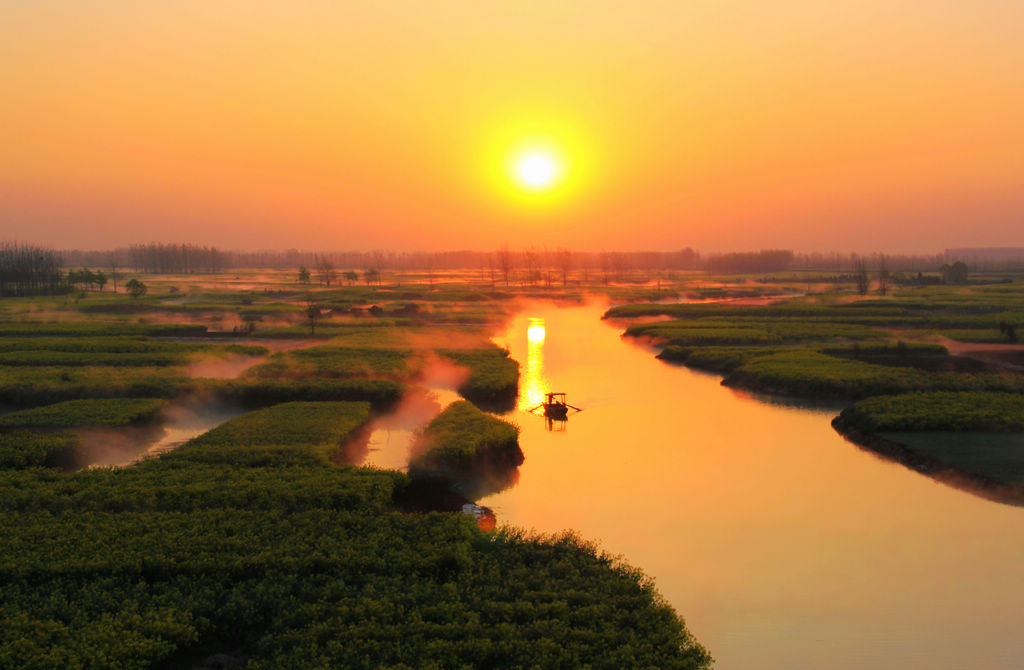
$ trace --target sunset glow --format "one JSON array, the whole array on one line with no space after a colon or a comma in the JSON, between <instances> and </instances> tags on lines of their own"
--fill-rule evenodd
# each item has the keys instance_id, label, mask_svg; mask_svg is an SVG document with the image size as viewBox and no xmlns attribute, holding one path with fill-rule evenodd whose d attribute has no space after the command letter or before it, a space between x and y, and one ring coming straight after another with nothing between
<instances>
[{"instance_id":1,"label":"sunset glow","mask_svg":"<svg viewBox=\"0 0 1024 670\"><path fill-rule=\"evenodd\" d=\"M542 152L530 152L518 158L515 165L516 178L523 187L530 190L542 190L551 187L557 180L560 170L555 158L550 154Z\"/></svg>"},{"instance_id":2,"label":"sunset glow","mask_svg":"<svg viewBox=\"0 0 1024 670\"><path fill-rule=\"evenodd\" d=\"M299 12L285 4L82 2L57 1L5 4L0 11L0 141L0 214L6 237L28 231L41 242L74 247L149 241L139 223L168 227L179 237L229 247L316 246L326 248L493 248L514 238L526 221L540 221L585 250L695 247L707 251L765 247L904 251L1018 243L1024 194L1019 146L1024 145L1024 88L1018 75L1024 47L1013 28L1024 23L1024 4L987 0L967 5L927 2L755 2L586 4L568 0L514 6L453 0L438 7L405 0L382 4L311 1Z\"/></svg>"}]
</instances>

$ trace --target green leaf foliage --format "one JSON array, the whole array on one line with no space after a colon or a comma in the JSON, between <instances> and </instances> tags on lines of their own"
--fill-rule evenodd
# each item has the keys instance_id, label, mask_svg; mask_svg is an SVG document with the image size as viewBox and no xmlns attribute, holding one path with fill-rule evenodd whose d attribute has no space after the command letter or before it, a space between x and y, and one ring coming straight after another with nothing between
<instances>
[{"instance_id":1,"label":"green leaf foliage","mask_svg":"<svg viewBox=\"0 0 1024 670\"><path fill-rule=\"evenodd\" d=\"M472 476L476 471L490 467L514 467L523 463L523 455L518 443L519 428L483 412L467 401L458 401L450 405L423 430L421 450L410 459L409 472L411 477L438 477L455 480L460 480Z\"/></svg>"},{"instance_id":2,"label":"green leaf foliage","mask_svg":"<svg viewBox=\"0 0 1024 670\"><path fill-rule=\"evenodd\" d=\"M917 431L948 431L959 432L970 431L1011 432L1024 431L1024 395L1012 393L956 392L931 392L873 397L856 403L842 412L843 418L862 430L869 432Z\"/></svg>"},{"instance_id":3,"label":"green leaf foliage","mask_svg":"<svg viewBox=\"0 0 1024 670\"><path fill-rule=\"evenodd\" d=\"M366 402L286 402L237 417L190 441L170 454L168 460L186 459L227 464L236 464L251 457L261 458L260 452L268 448L277 449L274 460L280 463L286 451L293 450L322 461L329 461L335 457L343 442L368 420L370 405ZM221 450L232 450L230 459L221 456Z\"/></svg>"},{"instance_id":4,"label":"green leaf foliage","mask_svg":"<svg viewBox=\"0 0 1024 670\"><path fill-rule=\"evenodd\" d=\"M258 379L297 379L316 377L330 379L364 377L382 377L399 380L411 378L419 368L411 350L360 347L318 346L275 354L268 361L247 371L246 377Z\"/></svg>"},{"instance_id":5,"label":"green leaf foliage","mask_svg":"<svg viewBox=\"0 0 1024 670\"><path fill-rule=\"evenodd\" d=\"M114 399L86 399L72 400L36 408L14 412L0 416L0 429L27 428L117 427L141 423L151 420L157 412L165 406L165 400L150 398L116 398Z\"/></svg>"},{"instance_id":6,"label":"green leaf foliage","mask_svg":"<svg viewBox=\"0 0 1024 670\"><path fill-rule=\"evenodd\" d=\"M0 469L22 469L36 467L58 467L71 463L74 451L79 441L78 435L66 432L49 433L30 431L13 431L0 433Z\"/></svg>"},{"instance_id":7,"label":"green leaf foliage","mask_svg":"<svg viewBox=\"0 0 1024 670\"><path fill-rule=\"evenodd\" d=\"M869 396L933 390L960 391L997 391L1024 392L1024 376L1009 374L986 374L943 372L928 372L916 369L872 364L859 360L839 358L808 350L795 350L776 353L752 359L734 370L725 380L725 384L769 392L808 397L824 397L848 399L861 399Z\"/></svg>"},{"instance_id":8,"label":"green leaf foliage","mask_svg":"<svg viewBox=\"0 0 1024 670\"><path fill-rule=\"evenodd\" d=\"M469 370L469 375L458 391L464 397L472 401L495 402L514 400L518 391L519 363L510 358L507 351L495 345L490 345L485 347L473 349L444 349L437 351L440 355Z\"/></svg>"},{"instance_id":9,"label":"green leaf foliage","mask_svg":"<svg viewBox=\"0 0 1024 670\"><path fill-rule=\"evenodd\" d=\"M392 497L409 479L399 472L337 466L329 461L336 447L369 416L366 403L289 403L238 417L177 450L128 468L98 468L67 475L44 469L0 471L0 666L32 669L59 667L192 667L211 657L233 658L251 668L514 667L610 667L707 668L711 659L645 577L573 536L540 537L509 531L488 536L478 531L472 518L459 514L406 514L393 510ZM515 429L495 419L468 421L457 409L437 429L484 425L492 434L514 437Z\"/></svg>"}]
</instances>

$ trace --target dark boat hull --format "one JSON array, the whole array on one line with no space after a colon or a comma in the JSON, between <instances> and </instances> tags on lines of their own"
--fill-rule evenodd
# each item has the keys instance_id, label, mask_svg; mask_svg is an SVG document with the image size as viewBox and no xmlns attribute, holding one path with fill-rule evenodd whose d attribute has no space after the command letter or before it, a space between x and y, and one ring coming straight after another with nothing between
<instances>
[{"instance_id":1,"label":"dark boat hull","mask_svg":"<svg viewBox=\"0 0 1024 670\"><path fill-rule=\"evenodd\" d=\"M566 405L558 404L544 404L544 416L551 418L567 418L568 409Z\"/></svg>"}]
</instances>

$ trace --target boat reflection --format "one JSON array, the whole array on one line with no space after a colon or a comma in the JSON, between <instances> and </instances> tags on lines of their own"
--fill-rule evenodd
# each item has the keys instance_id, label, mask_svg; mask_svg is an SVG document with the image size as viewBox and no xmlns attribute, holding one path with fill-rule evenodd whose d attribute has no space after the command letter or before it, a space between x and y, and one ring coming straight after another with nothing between
<instances>
[{"instance_id":1,"label":"boat reflection","mask_svg":"<svg viewBox=\"0 0 1024 670\"><path fill-rule=\"evenodd\" d=\"M553 432L565 432L568 422L566 418L556 418L546 417L546 430Z\"/></svg>"}]
</instances>

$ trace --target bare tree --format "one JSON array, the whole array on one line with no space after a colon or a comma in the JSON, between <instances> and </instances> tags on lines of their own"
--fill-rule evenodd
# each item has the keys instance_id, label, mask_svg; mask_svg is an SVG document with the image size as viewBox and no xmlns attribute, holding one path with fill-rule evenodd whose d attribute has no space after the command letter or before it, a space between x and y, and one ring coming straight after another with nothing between
<instances>
[{"instance_id":1,"label":"bare tree","mask_svg":"<svg viewBox=\"0 0 1024 670\"><path fill-rule=\"evenodd\" d=\"M611 267L611 262L610 255L606 252L601 252L599 256L599 264L601 272L603 276L603 282L606 286L609 282L610 278L609 274Z\"/></svg>"},{"instance_id":2,"label":"bare tree","mask_svg":"<svg viewBox=\"0 0 1024 670\"><path fill-rule=\"evenodd\" d=\"M887 293L890 274L888 269L886 256L884 254L880 256L879 279L879 294L885 296Z\"/></svg>"},{"instance_id":3,"label":"bare tree","mask_svg":"<svg viewBox=\"0 0 1024 670\"><path fill-rule=\"evenodd\" d=\"M504 282L507 288L509 285L510 275L513 269L513 263L512 254L507 244L501 246L497 252L497 256L498 266L503 276Z\"/></svg>"},{"instance_id":4,"label":"bare tree","mask_svg":"<svg viewBox=\"0 0 1024 670\"><path fill-rule=\"evenodd\" d=\"M117 272L120 261L120 254L117 250L113 250L108 255L108 261L111 271L112 288L113 292L117 293Z\"/></svg>"},{"instance_id":5,"label":"bare tree","mask_svg":"<svg viewBox=\"0 0 1024 670\"><path fill-rule=\"evenodd\" d=\"M315 335L315 329L316 325L323 315L319 304L313 299L312 295L307 295L306 302L305 314L309 324L311 336Z\"/></svg>"},{"instance_id":6,"label":"bare tree","mask_svg":"<svg viewBox=\"0 0 1024 670\"><path fill-rule=\"evenodd\" d=\"M523 252L523 262L527 272L527 280L534 285L539 277L538 268L538 257L535 247L532 246Z\"/></svg>"},{"instance_id":7,"label":"bare tree","mask_svg":"<svg viewBox=\"0 0 1024 670\"><path fill-rule=\"evenodd\" d=\"M568 275L571 268L572 255L570 251L564 248L560 248L555 251L554 259L555 264L561 275L563 287L567 287Z\"/></svg>"},{"instance_id":8,"label":"bare tree","mask_svg":"<svg viewBox=\"0 0 1024 670\"><path fill-rule=\"evenodd\" d=\"M857 290L860 295L867 295L869 288L869 281L866 261L862 258L859 258L855 264L855 279Z\"/></svg>"},{"instance_id":9,"label":"bare tree","mask_svg":"<svg viewBox=\"0 0 1024 670\"><path fill-rule=\"evenodd\" d=\"M336 280L337 274L333 264L326 256L320 256L316 258L316 263L318 279L321 286L330 287L332 281Z\"/></svg>"}]
</instances>

